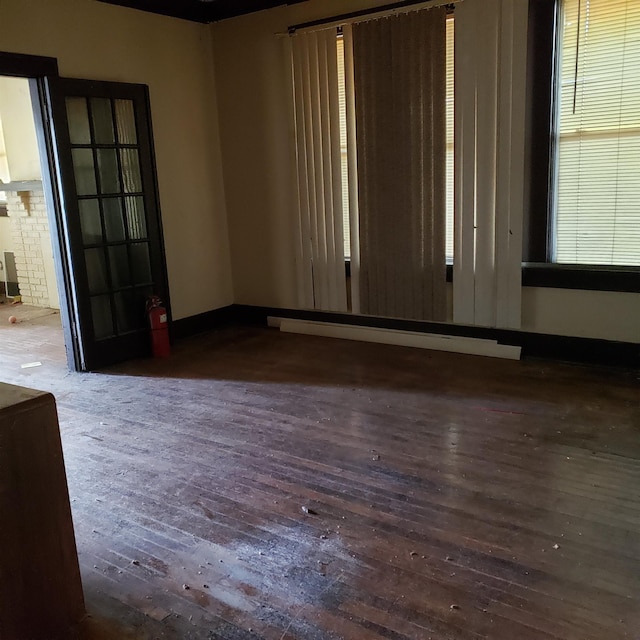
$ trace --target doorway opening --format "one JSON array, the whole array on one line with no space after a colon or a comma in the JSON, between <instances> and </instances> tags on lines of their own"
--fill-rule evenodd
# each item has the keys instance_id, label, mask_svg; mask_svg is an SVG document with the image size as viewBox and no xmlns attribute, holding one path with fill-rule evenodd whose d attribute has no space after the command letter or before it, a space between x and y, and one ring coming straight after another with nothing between
<instances>
[{"instance_id":1,"label":"doorway opening","mask_svg":"<svg viewBox=\"0 0 640 640\"><path fill-rule=\"evenodd\" d=\"M47 343L63 347L64 339L60 322L60 302L51 232L44 188L43 173L49 171L47 159L40 154L29 78L0 75L0 325L7 336L3 343L13 343L14 348L23 343L26 351L24 359L31 360L39 354L33 353L34 341L24 334L30 329L49 327Z\"/></svg>"},{"instance_id":2,"label":"doorway opening","mask_svg":"<svg viewBox=\"0 0 640 640\"><path fill-rule=\"evenodd\" d=\"M149 92L147 85L59 77L56 59L0 52L0 77L20 78L31 105L23 110L32 114L39 157L29 173L11 175L11 152L6 153L9 181L0 190L13 195L4 198L8 218L20 218L16 224L29 220L34 229L27 232L24 244L34 248L40 241L40 255L29 255L41 269L32 287L28 280L36 271L27 267L23 278L18 267L21 249L14 253L16 272L13 279L23 303L32 302L51 308L58 306L68 365L72 371L96 370L117 362L150 354L149 328L144 306L152 294L164 301L170 325L171 314L151 126ZM40 205L42 221L33 221ZM46 241L36 235L45 231L49 222ZM20 241L20 234L15 230L10 239Z\"/></svg>"}]
</instances>

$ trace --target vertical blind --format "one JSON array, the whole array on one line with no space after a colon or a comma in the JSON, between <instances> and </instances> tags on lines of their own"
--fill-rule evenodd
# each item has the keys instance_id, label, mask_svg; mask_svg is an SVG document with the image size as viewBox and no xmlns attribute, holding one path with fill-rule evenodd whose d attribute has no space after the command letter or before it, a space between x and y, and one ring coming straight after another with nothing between
<instances>
[{"instance_id":1,"label":"vertical blind","mask_svg":"<svg viewBox=\"0 0 640 640\"><path fill-rule=\"evenodd\" d=\"M563 263L625 265L640 265L640 2L636 0L564 0L560 44L557 178L556 183L554 260Z\"/></svg>"},{"instance_id":2,"label":"vertical blind","mask_svg":"<svg viewBox=\"0 0 640 640\"><path fill-rule=\"evenodd\" d=\"M454 74L454 16L447 16L446 25L446 233L445 252L447 264L452 264L454 257Z\"/></svg>"},{"instance_id":3,"label":"vertical blind","mask_svg":"<svg viewBox=\"0 0 640 640\"><path fill-rule=\"evenodd\" d=\"M335 31L320 31L294 35L291 43L296 150L298 227L296 247L296 259L298 266L299 303L303 307L342 312L347 310L346 281L344 264L342 182L340 147L340 124Z\"/></svg>"},{"instance_id":4,"label":"vertical blind","mask_svg":"<svg viewBox=\"0 0 640 640\"><path fill-rule=\"evenodd\" d=\"M508 0L464 0L456 10L455 70L456 74L455 109L455 258L453 266L453 322L518 329L521 323L522 214L524 205L524 146L528 2Z\"/></svg>"},{"instance_id":5,"label":"vertical blind","mask_svg":"<svg viewBox=\"0 0 640 640\"><path fill-rule=\"evenodd\" d=\"M339 34L336 41L337 47L337 63L340 129L340 144L342 185L343 219L344 253L346 258L349 258L351 253L350 246L351 241L350 234L349 203L348 164L347 129L347 111L346 90L345 67L345 46L343 34Z\"/></svg>"},{"instance_id":6,"label":"vertical blind","mask_svg":"<svg viewBox=\"0 0 640 640\"><path fill-rule=\"evenodd\" d=\"M446 21L446 230L445 253L447 264L453 263L454 241L453 231L454 219L454 19L453 15L448 15ZM343 226L345 257L350 257L350 241L349 200L346 102L345 62L344 39L342 35L337 36L338 85L340 106L340 139L343 185L343 205L344 209Z\"/></svg>"},{"instance_id":7,"label":"vertical blind","mask_svg":"<svg viewBox=\"0 0 640 640\"><path fill-rule=\"evenodd\" d=\"M360 303L362 313L425 320L445 320L446 310L445 251L446 170L446 9L439 7L360 23L353 26L353 47L358 180L360 272Z\"/></svg>"}]
</instances>

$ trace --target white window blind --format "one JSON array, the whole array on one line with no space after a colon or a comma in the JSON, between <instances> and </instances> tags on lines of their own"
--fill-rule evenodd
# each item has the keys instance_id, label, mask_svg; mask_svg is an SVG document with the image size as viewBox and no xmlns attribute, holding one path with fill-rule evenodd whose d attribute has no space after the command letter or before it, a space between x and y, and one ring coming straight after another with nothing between
<instances>
[{"instance_id":1,"label":"white window blind","mask_svg":"<svg viewBox=\"0 0 640 640\"><path fill-rule=\"evenodd\" d=\"M343 214L340 145L340 124L335 31L318 31L295 34L289 41L291 50L297 181L296 196L298 209L296 255L299 303L301 307L343 312L347 311L347 303L342 231Z\"/></svg>"},{"instance_id":2,"label":"white window blind","mask_svg":"<svg viewBox=\"0 0 640 640\"><path fill-rule=\"evenodd\" d=\"M454 16L448 16L446 23L446 230L445 251L447 264L453 263L454 248Z\"/></svg>"},{"instance_id":3,"label":"white window blind","mask_svg":"<svg viewBox=\"0 0 640 640\"><path fill-rule=\"evenodd\" d=\"M338 83L340 130L340 142L341 164L342 186L343 220L344 253L345 258L349 258L351 250L350 245L349 195L348 168L347 133L346 96L345 67L344 37L340 34L337 38Z\"/></svg>"},{"instance_id":4,"label":"white window blind","mask_svg":"<svg viewBox=\"0 0 640 640\"><path fill-rule=\"evenodd\" d=\"M640 0L564 0L560 44L557 170L555 209L554 259L561 263L623 265L640 265Z\"/></svg>"}]
</instances>

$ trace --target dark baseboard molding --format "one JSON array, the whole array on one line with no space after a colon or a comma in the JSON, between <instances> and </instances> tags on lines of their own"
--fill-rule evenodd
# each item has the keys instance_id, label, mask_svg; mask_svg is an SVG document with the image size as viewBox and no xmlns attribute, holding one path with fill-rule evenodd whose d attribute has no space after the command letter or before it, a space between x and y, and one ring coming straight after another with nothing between
<instances>
[{"instance_id":1,"label":"dark baseboard molding","mask_svg":"<svg viewBox=\"0 0 640 640\"><path fill-rule=\"evenodd\" d=\"M269 316L370 327L435 334L497 340L499 344L521 346L523 358L540 358L563 361L633 368L640 368L640 344L591 338L564 336L521 331L388 318L324 312L238 305L233 305L233 322L240 324L254 324L264 326Z\"/></svg>"},{"instance_id":2,"label":"dark baseboard molding","mask_svg":"<svg viewBox=\"0 0 640 640\"><path fill-rule=\"evenodd\" d=\"M181 319L172 321L170 330L171 340L178 340L186 338L234 323L236 312L233 305L224 307Z\"/></svg>"},{"instance_id":3,"label":"dark baseboard molding","mask_svg":"<svg viewBox=\"0 0 640 640\"><path fill-rule=\"evenodd\" d=\"M249 325L266 326L268 316L369 327L495 340L500 344L521 346L523 358L540 358L552 360L640 369L640 344L599 339L535 333L531 332L399 319L336 313L233 304L229 306L172 322L171 337L177 340L215 329L231 325Z\"/></svg>"}]
</instances>

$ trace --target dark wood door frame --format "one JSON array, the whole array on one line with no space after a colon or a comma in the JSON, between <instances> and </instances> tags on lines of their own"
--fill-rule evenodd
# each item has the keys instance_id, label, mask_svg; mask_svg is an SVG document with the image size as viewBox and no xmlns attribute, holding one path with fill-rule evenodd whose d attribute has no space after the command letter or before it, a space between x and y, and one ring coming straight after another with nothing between
<instances>
[{"instance_id":1,"label":"dark wood door frame","mask_svg":"<svg viewBox=\"0 0 640 640\"><path fill-rule=\"evenodd\" d=\"M68 365L71 370L77 371L82 369L82 358L75 328L76 316L72 294L72 275L66 238L62 197L56 159L56 148L50 124L51 100L49 82L59 76L57 60L54 58L4 52L0 52L0 75L25 78L29 80L33 105L34 118L42 167L42 179L52 243L62 325Z\"/></svg>"}]
</instances>

